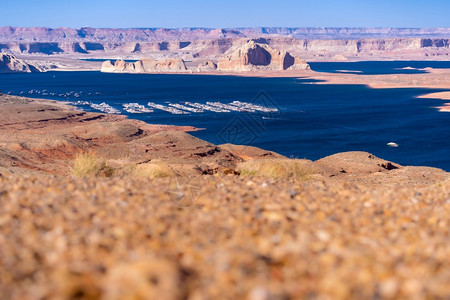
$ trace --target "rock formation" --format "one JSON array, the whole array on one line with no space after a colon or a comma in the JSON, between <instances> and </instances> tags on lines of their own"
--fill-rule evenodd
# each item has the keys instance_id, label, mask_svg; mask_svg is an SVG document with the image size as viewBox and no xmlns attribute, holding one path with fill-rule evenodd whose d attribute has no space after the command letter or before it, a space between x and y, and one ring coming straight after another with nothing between
<instances>
[{"instance_id":1,"label":"rock formation","mask_svg":"<svg viewBox=\"0 0 450 300\"><path fill-rule=\"evenodd\" d=\"M197 70L198 72L202 72L215 71L217 68L217 64L212 61L206 61L201 63L200 63Z\"/></svg>"},{"instance_id":2,"label":"rock formation","mask_svg":"<svg viewBox=\"0 0 450 300\"><path fill-rule=\"evenodd\" d=\"M40 67L30 64L22 60L18 59L13 55L10 54L0 53L0 73L21 72L41 72L42 70Z\"/></svg>"},{"instance_id":3,"label":"rock formation","mask_svg":"<svg viewBox=\"0 0 450 300\"><path fill-rule=\"evenodd\" d=\"M73 55L77 56L89 54L101 57L116 57L127 56L131 57L137 54L147 57L160 57L169 53L175 57L190 57L203 60L208 59L216 60L229 50L247 42L249 38L221 38L211 39L210 35L205 35L203 40L199 39L176 41L162 35L160 41L145 40L137 42L114 42L114 39L95 42L77 42L62 40L58 42L41 42L17 41L13 38L3 41L0 35L0 51L19 55ZM428 57L436 56L446 59L450 54L450 38L405 38L371 39L298 39L290 37L272 36L265 38L259 38L255 40L268 45L274 49L282 49L288 51L291 55L313 60L329 60L342 61L342 55L350 60L354 57L369 59L376 57L384 57L417 60Z\"/></svg>"},{"instance_id":4,"label":"rock formation","mask_svg":"<svg viewBox=\"0 0 450 300\"><path fill-rule=\"evenodd\" d=\"M118 60L113 64L111 60L105 61L102 65L101 72L114 73L118 72L131 73L150 73L173 72L186 72L187 70L185 63L182 59L171 59L161 60L147 59L143 59L133 63L131 62L126 62L123 60Z\"/></svg>"},{"instance_id":5,"label":"rock formation","mask_svg":"<svg viewBox=\"0 0 450 300\"><path fill-rule=\"evenodd\" d=\"M266 44L258 43L251 39L249 42L237 49L230 49L219 61L218 66L218 70L225 71L242 71L265 70L279 70L298 69L305 70L310 68L306 61L292 56L287 51L281 50L274 50Z\"/></svg>"},{"instance_id":6,"label":"rock formation","mask_svg":"<svg viewBox=\"0 0 450 300\"><path fill-rule=\"evenodd\" d=\"M75 55L77 59L82 54L91 54L97 57L131 57L135 54L145 57L160 57L169 53L174 57L189 57L216 60L230 49L251 39L267 44L272 48L286 50L292 55L308 59L308 61L333 60L341 61L342 55L351 60L355 57L369 59L376 57L385 57L414 60L429 57L436 57L447 59L450 55L450 28L332 28L240 28L218 29L193 28L171 29L158 28L146 29L78 28L80 29L33 27L28 28L16 27L0 27L0 51L14 54Z\"/></svg>"},{"instance_id":7,"label":"rock formation","mask_svg":"<svg viewBox=\"0 0 450 300\"><path fill-rule=\"evenodd\" d=\"M179 41L208 40L226 38L240 38L277 37L292 37L296 39L347 39L351 40L367 38L380 39L393 38L448 38L450 34L450 28L323 28L285 28L281 27L212 29L204 28L183 28L177 29L155 28L151 29L147 28L140 29L98 28L83 27L78 29L66 28L24 27L0 27L0 42L17 42L21 43L28 42L103 42L107 41L113 43L155 41Z\"/></svg>"}]
</instances>

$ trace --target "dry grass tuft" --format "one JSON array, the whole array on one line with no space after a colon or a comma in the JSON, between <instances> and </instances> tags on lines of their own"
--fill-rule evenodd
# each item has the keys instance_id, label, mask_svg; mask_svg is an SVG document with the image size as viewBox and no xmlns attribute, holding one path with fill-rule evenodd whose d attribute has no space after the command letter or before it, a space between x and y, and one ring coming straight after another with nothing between
<instances>
[{"instance_id":1,"label":"dry grass tuft","mask_svg":"<svg viewBox=\"0 0 450 300\"><path fill-rule=\"evenodd\" d=\"M133 167L130 173L131 176L137 178L152 178L171 177L175 176L175 174L173 170L166 164L162 162L159 162L155 163L146 163L137 165Z\"/></svg>"},{"instance_id":2,"label":"dry grass tuft","mask_svg":"<svg viewBox=\"0 0 450 300\"><path fill-rule=\"evenodd\" d=\"M72 174L78 177L93 177L95 176L110 177L114 175L114 169L107 164L105 160L101 159L94 153L79 153L76 157L73 163Z\"/></svg>"},{"instance_id":3,"label":"dry grass tuft","mask_svg":"<svg viewBox=\"0 0 450 300\"><path fill-rule=\"evenodd\" d=\"M294 178L304 180L310 180L316 171L312 162L308 160L292 159L255 159L240 163L237 167L237 171L243 176L250 176L274 178Z\"/></svg>"}]
</instances>

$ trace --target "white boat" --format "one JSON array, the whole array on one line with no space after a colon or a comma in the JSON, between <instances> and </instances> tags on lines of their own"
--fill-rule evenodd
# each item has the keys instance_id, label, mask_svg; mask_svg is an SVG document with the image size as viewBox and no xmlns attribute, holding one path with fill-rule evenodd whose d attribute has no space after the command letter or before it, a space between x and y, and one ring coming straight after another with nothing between
<instances>
[{"instance_id":1,"label":"white boat","mask_svg":"<svg viewBox=\"0 0 450 300\"><path fill-rule=\"evenodd\" d=\"M394 142L390 142L386 144L388 145L386 146L397 148L395 147L399 147L400 146L396 143Z\"/></svg>"},{"instance_id":2,"label":"white boat","mask_svg":"<svg viewBox=\"0 0 450 300\"><path fill-rule=\"evenodd\" d=\"M200 109L208 111L216 112L221 113L227 113L232 112L229 110L212 106L204 104L199 103L185 102L185 105L187 105Z\"/></svg>"},{"instance_id":3,"label":"white boat","mask_svg":"<svg viewBox=\"0 0 450 300\"><path fill-rule=\"evenodd\" d=\"M225 104L220 102L206 102L206 104L212 106L227 110L239 112L255 112L255 110L243 107L240 107L229 104Z\"/></svg>"},{"instance_id":4,"label":"white boat","mask_svg":"<svg viewBox=\"0 0 450 300\"><path fill-rule=\"evenodd\" d=\"M205 110L197 108L191 107L190 107L180 104L174 104L170 103L168 105L178 109L187 111L195 113L203 113L204 111Z\"/></svg>"},{"instance_id":5,"label":"white boat","mask_svg":"<svg viewBox=\"0 0 450 300\"><path fill-rule=\"evenodd\" d=\"M74 102L72 103L75 105L89 105L89 106L93 103L86 101L80 101L82 100Z\"/></svg>"},{"instance_id":6,"label":"white boat","mask_svg":"<svg viewBox=\"0 0 450 300\"><path fill-rule=\"evenodd\" d=\"M177 115L185 114L189 114L189 112L180 110L181 109L173 108L175 107L166 106L152 102L148 102L147 105L150 107L164 111L174 114L179 114Z\"/></svg>"},{"instance_id":7,"label":"white boat","mask_svg":"<svg viewBox=\"0 0 450 300\"><path fill-rule=\"evenodd\" d=\"M123 104L124 110L129 113L134 114L151 113L154 111L150 109L145 107L146 106L136 103L125 103L127 104Z\"/></svg>"},{"instance_id":8,"label":"white boat","mask_svg":"<svg viewBox=\"0 0 450 300\"><path fill-rule=\"evenodd\" d=\"M109 105L104 102L103 102L99 104L90 103L91 108L95 109L108 114L118 114L122 113L118 110Z\"/></svg>"},{"instance_id":9,"label":"white boat","mask_svg":"<svg viewBox=\"0 0 450 300\"><path fill-rule=\"evenodd\" d=\"M267 107L251 103L238 101L234 101L229 104L242 108L244 108L256 111L269 112L277 112L280 111L276 108L271 107Z\"/></svg>"}]
</instances>

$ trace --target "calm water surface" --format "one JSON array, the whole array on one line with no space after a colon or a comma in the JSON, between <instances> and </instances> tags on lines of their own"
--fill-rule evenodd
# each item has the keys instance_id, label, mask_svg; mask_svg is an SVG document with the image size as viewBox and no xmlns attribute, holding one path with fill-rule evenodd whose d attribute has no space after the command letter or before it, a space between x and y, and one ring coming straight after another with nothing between
<instances>
[{"instance_id":1,"label":"calm water surface","mask_svg":"<svg viewBox=\"0 0 450 300\"><path fill-rule=\"evenodd\" d=\"M201 114L175 115L161 111L139 115L131 113L130 117L157 124L190 125L205 129L191 134L216 144L226 143L247 144L275 151L290 157L306 158L314 160L337 152L358 150L370 152L380 157L406 165L424 165L438 167L450 171L450 113L440 113L435 107L443 104L443 100L415 99L419 95L442 90L404 88L398 89L373 89L359 85L317 85L311 80L291 78L255 78L224 76L184 75L112 74L96 72L49 72L29 74L0 74L0 91L17 95L71 101L83 100L95 103L105 102L118 109L122 109L122 104L132 102L144 104L150 101L162 104L173 103L219 101L223 103L239 100L279 108L279 113L220 113L206 112ZM432 67L450 68L450 62L363 62L359 63L311 63L312 68L317 71L334 72L349 70L365 74L380 74L418 71L403 67L421 68ZM399 148L387 147L388 142L399 143ZM88 106L81 107L90 110Z\"/></svg>"}]
</instances>

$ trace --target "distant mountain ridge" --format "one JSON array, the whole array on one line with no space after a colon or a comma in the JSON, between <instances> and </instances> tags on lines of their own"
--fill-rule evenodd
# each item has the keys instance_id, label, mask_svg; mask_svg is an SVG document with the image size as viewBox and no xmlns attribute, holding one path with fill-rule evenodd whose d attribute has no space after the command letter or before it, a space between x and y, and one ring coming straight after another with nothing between
<instances>
[{"instance_id":1,"label":"distant mountain ridge","mask_svg":"<svg viewBox=\"0 0 450 300\"><path fill-rule=\"evenodd\" d=\"M164 41L198 40L225 38L285 37L290 37L298 39L339 39L386 38L450 38L450 28L385 28L315 27L303 27L299 28L279 27L228 28L221 29L205 28L179 28L175 29L161 28L130 28L126 29L114 28L97 28L85 27L77 29L69 28L23 27L0 27L0 42L114 42Z\"/></svg>"}]
</instances>

